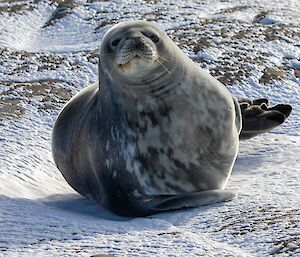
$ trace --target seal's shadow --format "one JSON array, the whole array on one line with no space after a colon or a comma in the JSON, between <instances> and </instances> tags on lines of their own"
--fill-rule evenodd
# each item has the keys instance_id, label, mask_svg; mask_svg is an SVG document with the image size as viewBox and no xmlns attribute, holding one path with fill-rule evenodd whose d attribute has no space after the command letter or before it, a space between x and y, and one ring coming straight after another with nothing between
<instances>
[{"instance_id":1,"label":"seal's shadow","mask_svg":"<svg viewBox=\"0 0 300 257\"><path fill-rule=\"evenodd\" d=\"M114 221L127 221L133 218L128 217L124 217L116 215L109 211L103 208L99 205L92 201L78 194L60 194L58 195L53 195L46 198L40 199L45 205L63 210L68 212L75 213L101 219L109 220Z\"/></svg>"},{"instance_id":2,"label":"seal's shadow","mask_svg":"<svg viewBox=\"0 0 300 257\"><path fill-rule=\"evenodd\" d=\"M102 219L112 221L131 221L137 217L129 217L119 216L105 209L91 200L88 199L78 194L60 194L58 195L53 195L46 198L40 199L45 205L65 211L74 214L83 215L98 219ZM216 208L224 205L227 202L223 202L206 206L202 206L195 208L188 208L164 212L148 216L142 217L149 220L161 220L176 226L181 225L196 216L212 208Z\"/></svg>"},{"instance_id":3,"label":"seal's shadow","mask_svg":"<svg viewBox=\"0 0 300 257\"><path fill-rule=\"evenodd\" d=\"M259 158L254 156L238 156L233 167L232 174L231 176L234 176L236 174L255 174L257 169L258 170L264 163L264 159L263 157Z\"/></svg>"}]
</instances>

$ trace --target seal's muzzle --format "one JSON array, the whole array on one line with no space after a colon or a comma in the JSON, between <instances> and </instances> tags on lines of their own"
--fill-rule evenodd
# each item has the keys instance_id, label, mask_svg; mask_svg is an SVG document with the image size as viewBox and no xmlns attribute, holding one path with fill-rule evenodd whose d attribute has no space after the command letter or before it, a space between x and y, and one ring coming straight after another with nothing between
<instances>
[{"instance_id":1,"label":"seal's muzzle","mask_svg":"<svg viewBox=\"0 0 300 257\"><path fill-rule=\"evenodd\" d=\"M134 36L127 38L120 44L120 48L117 53L116 60L117 64L122 65L123 65L129 62L133 59L137 57L140 58L147 63L151 63L155 62L156 54L156 52L154 44L148 40L145 36L141 35L139 36Z\"/></svg>"}]
</instances>

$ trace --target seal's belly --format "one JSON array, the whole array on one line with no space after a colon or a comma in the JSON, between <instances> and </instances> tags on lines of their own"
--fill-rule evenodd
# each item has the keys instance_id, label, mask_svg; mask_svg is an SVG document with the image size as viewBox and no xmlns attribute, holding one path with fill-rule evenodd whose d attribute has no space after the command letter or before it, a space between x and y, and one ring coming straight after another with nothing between
<instances>
[{"instance_id":1,"label":"seal's belly","mask_svg":"<svg viewBox=\"0 0 300 257\"><path fill-rule=\"evenodd\" d=\"M235 127L235 114L231 107L221 106L217 107L225 109L220 112L214 106L204 103L195 106L190 100L189 104L176 102L178 109L174 109L167 117L160 117L160 123L156 126L148 127L145 133L139 135L137 142L139 155L136 161L140 163L141 170L139 171L138 178L142 186L147 194L179 194L185 192L192 192L213 189L219 189L224 188L236 157L238 146L238 133Z\"/></svg>"}]
</instances>

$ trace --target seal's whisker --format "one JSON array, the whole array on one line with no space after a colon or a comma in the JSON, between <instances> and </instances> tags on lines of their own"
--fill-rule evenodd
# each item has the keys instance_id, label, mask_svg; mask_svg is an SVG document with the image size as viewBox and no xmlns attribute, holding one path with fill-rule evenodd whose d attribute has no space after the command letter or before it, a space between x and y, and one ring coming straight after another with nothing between
<instances>
[{"instance_id":1,"label":"seal's whisker","mask_svg":"<svg viewBox=\"0 0 300 257\"><path fill-rule=\"evenodd\" d=\"M168 73L171 73L160 61L156 59L155 61L159 63Z\"/></svg>"},{"instance_id":2,"label":"seal's whisker","mask_svg":"<svg viewBox=\"0 0 300 257\"><path fill-rule=\"evenodd\" d=\"M159 55L158 58L160 58L165 61L168 62L170 61L164 57Z\"/></svg>"},{"instance_id":3,"label":"seal's whisker","mask_svg":"<svg viewBox=\"0 0 300 257\"><path fill-rule=\"evenodd\" d=\"M117 64L115 64L112 68L110 72L109 71L109 75L111 75L113 71L114 71L117 66Z\"/></svg>"},{"instance_id":4,"label":"seal's whisker","mask_svg":"<svg viewBox=\"0 0 300 257\"><path fill-rule=\"evenodd\" d=\"M149 63L149 60L148 60L144 57L140 55L139 56L140 58L144 60L144 61Z\"/></svg>"}]
</instances>

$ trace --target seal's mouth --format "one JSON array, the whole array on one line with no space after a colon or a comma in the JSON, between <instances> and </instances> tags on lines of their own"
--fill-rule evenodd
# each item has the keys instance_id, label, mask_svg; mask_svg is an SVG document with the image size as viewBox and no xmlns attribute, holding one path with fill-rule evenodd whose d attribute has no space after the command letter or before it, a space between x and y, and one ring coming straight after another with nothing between
<instances>
[{"instance_id":1,"label":"seal's mouth","mask_svg":"<svg viewBox=\"0 0 300 257\"><path fill-rule=\"evenodd\" d=\"M136 55L132 55L130 59L126 60L126 62L118 64L119 69L120 69L124 72L125 72L133 68L133 66L141 67L144 66L150 65L155 61L147 59L146 59L138 53L134 54Z\"/></svg>"},{"instance_id":2,"label":"seal's mouth","mask_svg":"<svg viewBox=\"0 0 300 257\"><path fill-rule=\"evenodd\" d=\"M116 56L116 62L119 68L123 71L130 71L127 69L137 72L141 71L147 67L148 67L154 63L157 55L155 46L151 41L147 41L144 37L140 36L138 37L130 38L120 44L120 46L117 51Z\"/></svg>"},{"instance_id":3,"label":"seal's mouth","mask_svg":"<svg viewBox=\"0 0 300 257\"><path fill-rule=\"evenodd\" d=\"M126 72L126 70L130 69L130 61L128 61L128 62L124 64L120 64L118 65L119 69L123 71L124 72Z\"/></svg>"}]
</instances>

